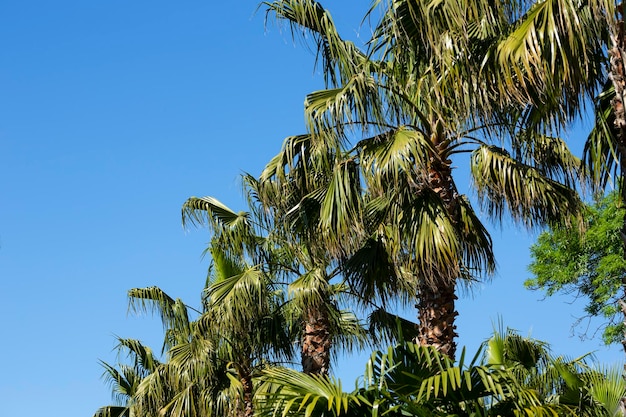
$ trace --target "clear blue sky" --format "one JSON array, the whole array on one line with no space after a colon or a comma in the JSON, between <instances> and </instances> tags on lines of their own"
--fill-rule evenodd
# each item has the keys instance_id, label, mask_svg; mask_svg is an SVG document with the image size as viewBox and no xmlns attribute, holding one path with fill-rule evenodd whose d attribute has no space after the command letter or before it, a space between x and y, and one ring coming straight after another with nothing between
<instances>
[{"instance_id":1,"label":"clear blue sky","mask_svg":"<svg viewBox=\"0 0 626 417\"><path fill-rule=\"evenodd\" d=\"M4 2L0 8L0 301L1 339L0 401L3 415L32 417L41 415L90 416L100 406L110 403L110 393L100 378L102 371L97 360L115 361L113 335L139 338L158 349L162 332L157 318L127 316L127 289L156 285L196 306L209 262L200 256L209 237L205 230L182 231L179 207L190 196L213 195L237 209L243 209L238 176L244 171L254 174L279 150L283 137L304 132L303 101L306 93L322 87L322 78L313 71L314 55L272 24L266 31L263 12L255 14L257 2L76 0ZM604 349L597 340L583 342L570 334L573 317L581 313L580 305L568 303L567 297L541 301L541 294L527 292L521 284L527 276L528 248L534 237L519 229L493 229L500 271L492 284L479 288L459 302L459 341L473 352L501 315L505 324L553 344L554 351L574 356L595 349L603 363L623 360L621 348ZM345 34L355 38L367 2L328 2ZM348 388L363 369L363 357L342 360L335 370Z\"/></svg>"}]
</instances>

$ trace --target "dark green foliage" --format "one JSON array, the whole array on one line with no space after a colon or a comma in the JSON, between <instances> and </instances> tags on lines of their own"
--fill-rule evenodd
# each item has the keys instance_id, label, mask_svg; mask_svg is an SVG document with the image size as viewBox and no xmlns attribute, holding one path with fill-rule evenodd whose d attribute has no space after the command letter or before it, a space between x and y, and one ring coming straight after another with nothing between
<instances>
[{"instance_id":1,"label":"dark green foliage","mask_svg":"<svg viewBox=\"0 0 626 417\"><path fill-rule=\"evenodd\" d=\"M525 286L531 289L544 291L549 297L557 293L569 294L586 299L585 313L592 317L602 317L606 319L603 332L603 339L606 344L619 343L623 336L623 327L619 302L622 297L623 280L626 279L626 262L623 256L623 245L620 235L624 214L617 192L612 192L605 197L596 199L595 203L587 207L587 226L584 232L574 229L556 227L541 234L536 243L531 248L532 261L528 270L535 276L525 281Z\"/></svg>"}]
</instances>

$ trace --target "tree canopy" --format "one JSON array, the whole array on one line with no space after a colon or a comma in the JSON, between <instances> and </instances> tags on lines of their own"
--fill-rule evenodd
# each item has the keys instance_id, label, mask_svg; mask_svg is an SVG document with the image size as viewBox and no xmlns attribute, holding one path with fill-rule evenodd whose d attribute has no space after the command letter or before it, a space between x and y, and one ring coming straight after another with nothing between
<instances>
[{"instance_id":1,"label":"tree canopy","mask_svg":"<svg viewBox=\"0 0 626 417\"><path fill-rule=\"evenodd\" d=\"M626 261L623 256L623 242L619 235L624 219L624 211L617 192L613 192L604 197L597 197L594 203L586 207L586 230L555 227L540 234L535 244L531 246L531 263L528 270L534 275L525 281L526 288L543 291L548 296L556 294L569 294L586 300L585 312L588 316L601 317L606 321L603 325L602 336L605 343L609 344L621 342L624 331L619 300L624 297L623 287L626 276Z\"/></svg>"}]
</instances>

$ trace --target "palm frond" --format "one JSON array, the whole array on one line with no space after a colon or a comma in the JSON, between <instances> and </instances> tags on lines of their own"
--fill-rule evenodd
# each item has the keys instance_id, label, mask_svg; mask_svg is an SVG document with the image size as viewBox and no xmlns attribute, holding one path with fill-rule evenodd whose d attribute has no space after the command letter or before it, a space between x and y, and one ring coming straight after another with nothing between
<instances>
[{"instance_id":1,"label":"palm frond","mask_svg":"<svg viewBox=\"0 0 626 417\"><path fill-rule=\"evenodd\" d=\"M325 231L322 235L330 245L334 252L344 254L348 252L350 247L349 243L359 238L363 231L359 229L361 223L360 219L362 211L361 206L361 184L357 164L352 160L346 160L336 165L320 206L320 227Z\"/></svg>"},{"instance_id":2,"label":"palm frond","mask_svg":"<svg viewBox=\"0 0 626 417\"><path fill-rule=\"evenodd\" d=\"M281 150L278 154L271 159L264 169L260 177L260 182L262 183L273 178L284 180L286 172L292 170L299 160L308 160L307 154L311 151L312 143L311 144L312 134L304 134L302 135L291 136L284 139Z\"/></svg>"},{"instance_id":3,"label":"palm frond","mask_svg":"<svg viewBox=\"0 0 626 417\"><path fill-rule=\"evenodd\" d=\"M365 240L360 248L349 257L343 266L344 274L350 287L355 293L359 294L362 299L375 302L379 301L384 304L393 300L400 294L401 300L406 301L407 297L411 295L411 287L401 278L396 270L396 265L388 251L382 236L378 235Z\"/></svg>"},{"instance_id":4,"label":"palm frond","mask_svg":"<svg viewBox=\"0 0 626 417\"><path fill-rule=\"evenodd\" d=\"M364 172L371 173L373 177L381 177L393 180L397 185L400 180L398 174L404 172L409 172L417 167L424 167L429 165L431 157L436 151L429 137L421 132L404 126L358 142L357 148L361 149Z\"/></svg>"},{"instance_id":5,"label":"palm frond","mask_svg":"<svg viewBox=\"0 0 626 417\"><path fill-rule=\"evenodd\" d=\"M405 341L414 340L418 334L417 325L416 323L389 312L380 306L368 315L369 331L375 341L378 341L397 344L401 343Z\"/></svg>"},{"instance_id":6,"label":"palm frond","mask_svg":"<svg viewBox=\"0 0 626 417\"><path fill-rule=\"evenodd\" d=\"M257 267L249 267L240 273L223 279L212 284L206 291L210 307L216 313L228 318L233 322L244 324L266 311L267 295L268 285L266 275Z\"/></svg>"},{"instance_id":7,"label":"palm frond","mask_svg":"<svg viewBox=\"0 0 626 417\"><path fill-rule=\"evenodd\" d=\"M294 305L302 311L306 311L308 306L315 306L324 305L328 297L328 292L330 288L328 280L326 278L326 271L317 268L309 270L300 276L288 285L288 293Z\"/></svg>"},{"instance_id":8,"label":"palm frond","mask_svg":"<svg viewBox=\"0 0 626 417\"><path fill-rule=\"evenodd\" d=\"M504 74L501 92L503 96L510 97L514 96L521 101L535 103L554 115L553 120L569 120L580 111L579 101L581 97L593 97L598 87L597 80L603 79L606 56L603 50L608 43L607 19L612 19L615 3L601 0L581 3L569 0L547 0L539 2L535 2L511 33L500 43L497 54L500 73Z\"/></svg>"},{"instance_id":9,"label":"palm frond","mask_svg":"<svg viewBox=\"0 0 626 417\"><path fill-rule=\"evenodd\" d=\"M330 378L312 375L308 375L286 368L270 368L264 371L261 378L263 382L259 390L259 413L263 416L274 416L278 414L283 416L294 415L300 415L304 417L310 417L319 413L324 414L328 413L333 416L339 416L349 413L351 403L360 404L357 396L343 392L339 381Z\"/></svg>"},{"instance_id":10,"label":"palm frond","mask_svg":"<svg viewBox=\"0 0 626 417\"><path fill-rule=\"evenodd\" d=\"M186 305L179 299L175 300L158 287L147 287L145 288L135 288L128 291L129 301L129 310L136 312L150 312L159 314L163 325L166 330L173 330L184 335L189 333L189 324L190 322Z\"/></svg>"},{"instance_id":11,"label":"palm frond","mask_svg":"<svg viewBox=\"0 0 626 417\"><path fill-rule=\"evenodd\" d=\"M142 369L148 372L153 372L160 363L156 358L151 348L145 345L138 340L134 339L117 337L118 343L116 348L120 354L122 350L127 350L129 356L133 359L134 367L140 369Z\"/></svg>"},{"instance_id":12,"label":"palm frond","mask_svg":"<svg viewBox=\"0 0 626 417\"><path fill-rule=\"evenodd\" d=\"M437 194L429 190L424 190L413 200L411 205L407 207L402 214L398 213L402 229L407 231L409 253L413 254L414 258L408 262L412 271L419 271L418 275L426 280L435 275L441 277L456 278L459 274L458 269L462 244L455 229L455 221L449 216L444 203Z\"/></svg>"},{"instance_id":13,"label":"palm frond","mask_svg":"<svg viewBox=\"0 0 626 417\"><path fill-rule=\"evenodd\" d=\"M585 143L584 152L584 160L589 170L595 187L602 189L606 186L610 179L616 177L620 166L620 159L617 147L617 142L616 131L614 125L615 116L613 110L612 101L615 96L615 90L611 82L607 82L603 90L596 99L595 108L595 123Z\"/></svg>"},{"instance_id":14,"label":"palm frond","mask_svg":"<svg viewBox=\"0 0 626 417\"><path fill-rule=\"evenodd\" d=\"M568 224L581 213L582 205L579 197L575 191L554 180L546 177L534 167L520 163L510 156L504 149L493 146L481 146L473 152L471 163L472 177L480 200L494 218L501 219L506 210L514 220L530 227L546 224Z\"/></svg>"},{"instance_id":15,"label":"palm frond","mask_svg":"<svg viewBox=\"0 0 626 417\"><path fill-rule=\"evenodd\" d=\"M462 272L463 282L468 284L478 277L489 276L495 272L496 263L491 236L483 223L473 209L469 200L466 196L462 195L457 197L458 211L459 213L456 227L462 243Z\"/></svg>"},{"instance_id":16,"label":"palm frond","mask_svg":"<svg viewBox=\"0 0 626 417\"><path fill-rule=\"evenodd\" d=\"M322 132L335 130L342 133L346 126L350 127L355 124L366 131L371 121L384 121L383 99L380 94L378 83L374 77L365 73L355 74L341 86L337 88L317 91L309 94L305 101L305 112L311 124L310 130L314 132Z\"/></svg>"},{"instance_id":17,"label":"palm frond","mask_svg":"<svg viewBox=\"0 0 626 417\"><path fill-rule=\"evenodd\" d=\"M359 63L365 60L365 55L352 42L342 39L337 30L330 13L319 2L310 0L285 0L263 3L267 8L267 15L273 14L279 19L286 21L290 26L291 32L294 38L299 35L306 40L308 34L312 39L318 56L322 61L322 67L327 85L336 85L345 83L346 74L354 73Z\"/></svg>"},{"instance_id":18,"label":"palm frond","mask_svg":"<svg viewBox=\"0 0 626 417\"><path fill-rule=\"evenodd\" d=\"M586 386L590 387L590 394L596 406L598 405L610 416L616 416L623 415L625 405L624 400L626 397L626 384L624 381L623 368L612 367L602 369L592 373L590 379L586 381Z\"/></svg>"},{"instance_id":19,"label":"palm frond","mask_svg":"<svg viewBox=\"0 0 626 417\"><path fill-rule=\"evenodd\" d=\"M101 361L99 362L104 369L103 377L105 380L106 384L112 388L113 398L119 404L127 403L135 394L139 383L145 375L139 374L135 368L123 365L121 365L117 368L105 362Z\"/></svg>"},{"instance_id":20,"label":"palm frond","mask_svg":"<svg viewBox=\"0 0 626 417\"><path fill-rule=\"evenodd\" d=\"M513 141L513 148L512 153L517 160L524 164L532 166L545 176L558 181L567 186L573 188L580 183L583 177L581 170L582 166L581 160L573 154L563 139L556 137L538 134L530 131L521 131Z\"/></svg>"}]
</instances>

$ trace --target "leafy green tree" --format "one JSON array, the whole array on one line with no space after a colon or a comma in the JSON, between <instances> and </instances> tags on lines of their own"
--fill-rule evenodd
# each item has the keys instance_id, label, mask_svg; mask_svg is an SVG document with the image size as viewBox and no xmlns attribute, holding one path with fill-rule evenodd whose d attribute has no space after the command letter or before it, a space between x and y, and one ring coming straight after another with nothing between
<instances>
[{"instance_id":1,"label":"leafy green tree","mask_svg":"<svg viewBox=\"0 0 626 417\"><path fill-rule=\"evenodd\" d=\"M530 226L569 220L569 215L579 209L580 202L572 187L577 181L579 163L560 140L522 128L523 106L504 106L491 96L491 112L486 112L489 86L481 73L474 53L488 50L500 33L483 28L511 26L507 7L469 6L469 2L381 2L388 6L365 51L339 36L329 12L317 2L288 0L267 3L268 12L289 23L293 33L314 41L329 88L308 95L305 104L310 134L287 139L280 154L268 165L268 177L285 183L293 179L283 172L295 172L299 178L315 178L315 171L308 177L297 172L305 167L327 164L333 180L302 195L287 213L314 201L319 210L308 218L318 220L326 247L345 258L346 275L351 286L361 293L379 297L398 290L407 299L417 300L420 344L433 345L453 357L455 352L455 291L458 283L467 283L493 273L494 263L491 239L466 196L460 193L453 179L453 158L469 153L473 184L484 207L497 219L508 213L521 223ZM457 32L466 49L455 46ZM445 99L449 91L458 91L453 99ZM356 138L360 139L351 149L345 145ZM306 145L293 139L307 137Z\"/></svg>"},{"instance_id":2,"label":"leafy green tree","mask_svg":"<svg viewBox=\"0 0 626 417\"><path fill-rule=\"evenodd\" d=\"M528 270L534 275L524 283L529 288L543 291L549 296L560 293L569 294L586 299L585 313L592 317L603 317L606 321L603 332L603 340L608 344L621 342L624 331L624 326L621 319L620 300L624 298L624 281L626 277L626 262L623 256L623 243L619 236L624 220L624 212L619 201L620 197L617 192L613 192L602 198L597 198L594 204L587 207L587 227L584 231L561 228L554 228L542 233L531 249L532 261Z\"/></svg>"}]
</instances>

